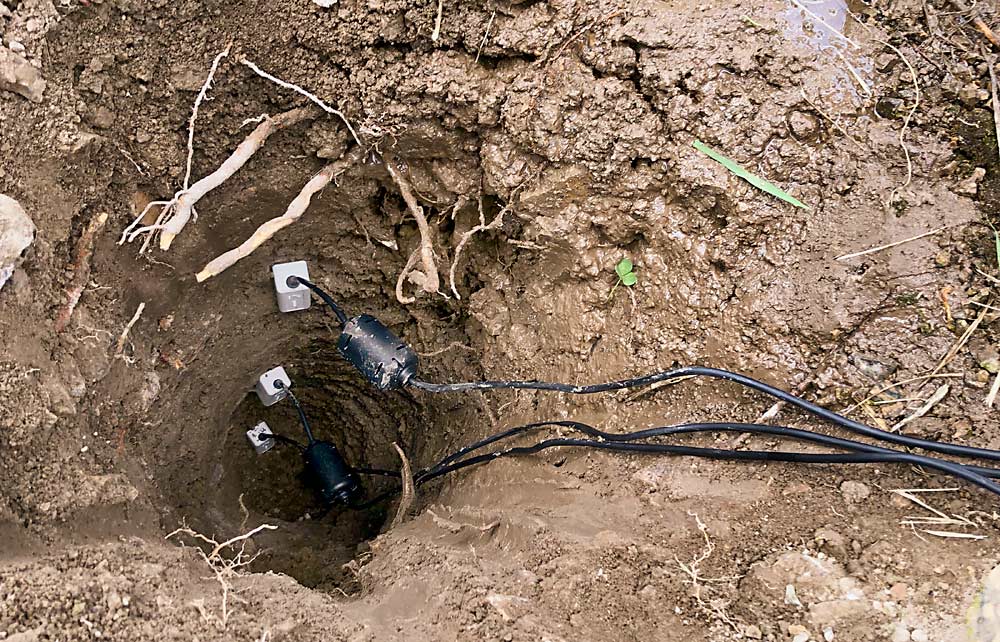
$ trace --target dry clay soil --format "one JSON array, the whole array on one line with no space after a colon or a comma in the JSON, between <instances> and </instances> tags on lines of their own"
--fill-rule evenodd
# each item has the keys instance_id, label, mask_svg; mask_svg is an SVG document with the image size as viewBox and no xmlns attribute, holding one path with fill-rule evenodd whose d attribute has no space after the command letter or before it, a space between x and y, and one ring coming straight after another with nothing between
<instances>
[{"instance_id":1,"label":"dry clay soil","mask_svg":"<svg viewBox=\"0 0 1000 642\"><path fill-rule=\"evenodd\" d=\"M329 317L320 309L279 315L267 271L275 261L307 260L314 278L352 313L374 313L420 352L426 379L526 378L592 383L687 364L717 365L752 375L873 424L891 428L947 384L942 400L899 430L911 435L1000 449L998 410L984 404L998 364L993 234L999 182L985 38L946 2L810 3L825 27L796 3L416 0L342 1L326 8L307 0L55 0L0 0L3 44L39 70L47 85L37 102L0 90L0 192L21 202L38 231L0 299L0 640L731 640L995 640L1000 576L988 587L1000 531L999 498L915 467L886 465L808 467L556 450L489 463L423 486L398 520L395 499L364 511L319 512L290 447L255 456L242 433L262 418L283 435L300 434L288 403L264 409L249 392L260 371L285 365L320 437L334 441L354 465L398 469L395 441L417 469L490 432L536 419L580 419L616 431L687 421L754 420L771 401L720 382L692 380L656 389L580 397L523 391L446 395L375 391L338 357ZM194 272L281 212L313 174L357 144L341 120L321 111L273 136L242 170L198 204L199 214L166 252L117 241L148 200L169 197L183 185L189 115L212 59L231 47L198 114L192 177L213 172L254 126L245 120L307 105L306 99L251 72L244 58L340 108L365 144L397 162L429 219L428 234L442 278L440 293L422 292L419 278L400 278L421 234L379 156L368 153L314 199L305 216L223 274L198 284ZM691 147L700 139L808 204L798 209L759 191ZM210 547L191 533L221 542L264 524L274 526L221 553L237 569L205 564ZM689 443L744 449L788 447L772 439L731 435L690 438ZM949 522L905 526L908 517L941 517L893 491L906 488L951 490L919 495ZM948 226L934 235L849 260L836 257ZM84 290L66 328L54 327L74 282ZM615 289L614 265L632 259L639 282ZM785 407L775 422L830 430ZM106 213L90 257L81 255L89 228ZM368 493L393 488L392 479L365 478ZM931 372L952 351L941 378L904 383ZM462 238L481 221L491 225L455 253ZM996 26L996 7L981 1L976 11ZM140 303L146 306L123 341L118 339ZM854 409L871 392L901 383Z\"/></svg>"}]
</instances>

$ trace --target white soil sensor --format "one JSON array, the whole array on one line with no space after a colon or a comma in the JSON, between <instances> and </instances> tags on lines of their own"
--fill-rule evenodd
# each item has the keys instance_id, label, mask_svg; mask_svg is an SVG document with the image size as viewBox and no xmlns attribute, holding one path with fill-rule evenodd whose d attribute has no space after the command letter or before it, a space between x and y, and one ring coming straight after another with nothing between
<instances>
[{"instance_id":1,"label":"white soil sensor","mask_svg":"<svg viewBox=\"0 0 1000 642\"><path fill-rule=\"evenodd\" d=\"M266 422L262 421L246 432L247 437L250 443L258 455L264 454L273 448L276 444L276 440L272 437L266 436L274 434L270 429Z\"/></svg>"},{"instance_id":2,"label":"white soil sensor","mask_svg":"<svg viewBox=\"0 0 1000 642\"><path fill-rule=\"evenodd\" d=\"M295 262L281 263L272 265L272 271L278 306L279 310L284 313L308 309L311 304L311 294L309 288L301 283L296 281L294 277L301 277L310 281L307 264L304 260Z\"/></svg>"},{"instance_id":3,"label":"white soil sensor","mask_svg":"<svg viewBox=\"0 0 1000 642\"><path fill-rule=\"evenodd\" d=\"M287 396L287 391L291 386L291 380L281 365L260 375L256 384L255 392L264 406L271 406L279 402Z\"/></svg>"}]
</instances>

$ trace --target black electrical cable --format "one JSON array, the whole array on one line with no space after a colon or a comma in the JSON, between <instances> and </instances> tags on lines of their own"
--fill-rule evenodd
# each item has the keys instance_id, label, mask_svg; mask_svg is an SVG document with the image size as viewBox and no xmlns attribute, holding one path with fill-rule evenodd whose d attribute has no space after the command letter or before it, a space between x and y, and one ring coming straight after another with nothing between
<instances>
[{"instance_id":1,"label":"black electrical cable","mask_svg":"<svg viewBox=\"0 0 1000 642\"><path fill-rule=\"evenodd\" d=\"M830 464L894 463L904 463L934 468L961 478L1000 497L1000 486L960 465L953 471L943 461L900 452L886 453L863 452L843 453L816 453L749 451L739 451L668 444L655 444L559 438L546 440L528 447L517 447L475 456L446 466L430 473L421 479L422 484L435 478L463 468L494 460L501 457L531 454L553 447L587 447L612 451L668 454L725 460Z\"/></svg>"},{"instance_id":2,"label":"black electrical cable","mask_svg":"<svg viewBox=\"0 0 1000 642\"><path fill-rule=\"evenodd\" d=\"M294 446L301 451L305 450L304 446L294 439L273 433L262 433L258 437L271 438L279 442Z\"/></svg>"},{"instance_id":3,"label":"black electrical cable","mask_svg":"<svg viewBox=\"0 0 1000 642\"><path fill-rule=\"evenodd\" d=\"M297 398L290 388L285 387L283 382L279 380L274 383L276 388L285 390L297 412L302 426L308 439L308 447L316 442L307 418Z\"/></svg>"},{"instance_id":4,"label":"black electrical cable","mask_svg":"<svg viewBox=\"0 0 1000 642\"><path fill-rule=\"evenodd\" d=\"M301 277L293 276L289 278L289 285L293 286L293 280L304 285L322 299L331 309L337 317L342 329L346 325L348 318L343 310L332 298L329 294L311 282Z\"/></svg>"},{"instance_id":5,"label":"black electrical cable","mask_svg":"<svg viewBox=\"0 0 1000 642\"><path fill-rule=\"evenodd\" d=\"M688 366L660 372L635 378L583 386L537 381L490 381L442 384L432 384L414 377L410 382L414 387L432 393L441 393L491 389L534 389L576 394L592 394L642 386L689 376L702 376L729 381L760 392L790 404L852 432L890 443L963 457L988 459L1000 462L1000 451L922 439L889 432L869 426L812 403L802 398L749 377L721 369L697 366Z\"/></svg>"},{"instance_id":6,"label":"black electrical cable","mask_svg":"<svg viewBox=\"0 0 1000 642\"><path fill-rule=\"evenodd\" d=\"M659 437L665 437L685 434L715 432L733 432L775 436L859 452L890 454L901 452L892 449L797 428L750 423L722 422L693 423L658 427L627 433L608 433L584 423L570 420L558 420L531 423L509 429L468 445L447 456L429 469L425 473L446 465L470 453L492 444L542 427L555 426L574 429L591 437L612 442L626 442ZM950 475L959 476L956 469L962 468L983 477L1000 479L1000 469L973 466L922 455L912 456L937 462L933 467L947 466Z\"/></svg>"},{"instance_id":7,"label":"black electrical cable","mask_svg":"<svg viewBox=\"0 0 1000 642\"><path fill-rule=\"evenodd\" d=\"M687 424L653 428L627 433L607 433L585 423L572 421L551 421L533 423L511 428L464 447L442 459L436 464L415 474L414 483L418 486L458 470L504 457L535 453L551 447L590 447L612 451L684 455L717 459L829 464L906 463L936 470L966 481L1000 496L1000 487L987 477L1000 478L1000 470L970 466L921 455L916 455L800 429L778 426L722 422ZM808 453L728 450L657 443L633 443L641 439L708 432L734 432L770 435L847 449L851 453ZM532 446L511 448L478 455L459 461L462 457L494 443L547 426L556 426L574 429L598 439L546 439ZM399 489L392 489L351 507L362 511L396 494Z\"/></svg>"}]
</instances>

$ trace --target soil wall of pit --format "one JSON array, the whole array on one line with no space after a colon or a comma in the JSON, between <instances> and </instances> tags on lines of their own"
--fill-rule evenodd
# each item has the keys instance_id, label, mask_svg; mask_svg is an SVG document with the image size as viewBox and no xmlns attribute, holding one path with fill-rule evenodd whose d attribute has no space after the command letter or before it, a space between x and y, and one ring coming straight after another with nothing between
<instances>
[{"instance_id":1,"label":"soil wall of pit","mask_svg":"<svg viewBox=\"0 0 1000 642\"><path fill-rule=\"evenodd\" d=\"M996 355L992 241L976 203L995 192L996 167L989 155L987 67L969 56L980 44L943 3L819 7L855 47L780 1L745 7L729 3L431 2L177 2L0 0L4 46L20 45L48 82L40 103L0 92L0 192L16 197L34 218L39 234L0 296L2 431L0 435L0 596L0 631L70 639L229 638L350 639L782 639L834 630L837 639L961 639L963 614L996 554L974 539L931 540L898 525L915 508L888 489L941 486L944 480L905 468L801 468L563 453L496 463L426 489L400 527L381 533L394 507L315 519L290 450L253 457L240 433L261 417L289 435L297 429L287 406L263 410L248 393L258 372L283 363L320 430L356 462L393 469L395 440L417 466L494 429L545 417L574 417L615 430L687 420L755 420L767 402L724 385L691 383L649 393L581 398L507 392L457 398L375 393L336 359L322 311L278 314L267 269L276 261L307 260L313 277L352 313L372 312L423 354L424 376L436 381L482 377L599 381L693 362L736 369L843 410L892 382L899 394L866 407L869 421L892 426L920 406L929 389L901 383L932 371L973 323L976 330L948 364L948 394L907 432L987 447L1000 446L995 410L984 404ZM118 235L150 199L169 197L183 184L190 110L213 57L233 43L198 114L192 176L216 169L251 128L244 121L305 104L304 99L253 74L244 58L337 106L382 159L396 159L427 216L442 288L431 294L401 275L420 238L418 226L377 156L368 154L314 199L306 214L232 269L199 285L192 275L283 210L309 178L356 143L340 120L322 115L275 134L242 170L198 204L199 214L169 250L142 257ZM162 539L181 523L222 539L264 522L280 525L248 544L256 573L235 577L223 612L220 585L196 553ZM793 208L751 187L691 147L699 139L801 199L810 209ZM966 518L970 534L995 538L997 526L982 497L964 489L939 496L937 509ZM80 264L91 268L70 325L59 333L53 327ZM79 239L99 214L109 214L89 260L77 260ZM638 284L615 289L614 265L627 255L635 264ZM946 226L933 235L848 261L838 257ZM118 336L141 302L145 310L117 351ZM466 231L491 224L457 252ZM735 445L775 447L765 439Z\"/></svg>"}]
</instances>

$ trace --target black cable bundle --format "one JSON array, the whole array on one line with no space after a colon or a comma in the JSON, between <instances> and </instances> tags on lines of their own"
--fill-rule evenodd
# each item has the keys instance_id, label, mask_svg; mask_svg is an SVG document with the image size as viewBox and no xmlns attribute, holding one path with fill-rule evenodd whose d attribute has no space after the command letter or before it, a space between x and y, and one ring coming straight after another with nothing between
<instances>
[{"instance_id":1,"label":"black cable bundle","mask_svg":"<svg viewBox=\"0 0 1000 642\"><path fill-rule=\"evenodd\" d=\"M1000 486L992 479L1000 479L1000 470L949 461L935 456L921 455L796 428L748 423L718 422L666 426L622 434L608 433L584 423L572 421L535 422L511 428L464 447L414 475L414 483L418 486L458 470L504 457L532 454L551 448L582 447L620 452L667 454L727 460L760 461L826 464L904 463L933 469L1000 495ZM677 368L634 378L584 386L542 381L490 381L436 384L415 377L416 364L414 356L404 376L396 377L386 389L408 385L432 394L497 389L530 389L575 394L592 394L644 386L691 376L702 376L732 382L775 398L851 432L891 444L959 457L1000 461L1000 451L917 438L885 431L853 420L790 393L744 375L721 369L697 366ZM773 436L827 446L847 451L838 453L814 453L718 449L649 440L682 435L715 432L734 432ZM586 438L549 438L532 445L480 452L488 446L544 427L568 428L583 434ZM329 295L316 286L303 280L305 284L326 302L344 326L346 316ZM399 491L392 489L354 507L359 509L372 506ZM355 469L358 473L398 477L398 472L376 469ZM387 331L396 351L402 345L413 352Z\"/></svg>"}]
</instances>

